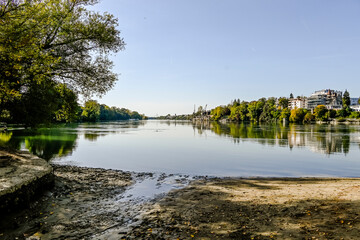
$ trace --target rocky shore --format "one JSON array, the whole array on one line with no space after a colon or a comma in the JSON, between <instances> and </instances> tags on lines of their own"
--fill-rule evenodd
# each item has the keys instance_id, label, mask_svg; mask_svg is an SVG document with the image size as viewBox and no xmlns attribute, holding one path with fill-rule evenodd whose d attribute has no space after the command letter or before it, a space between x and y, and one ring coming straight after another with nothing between
<instances>
[{"instance_id":1,"label":"rocky shore","mask_svg":"<svg viewBox=\"0 0 360 240\"><path fill-rule=\"evenodd\" d=\"M28 204L42 194L45 189L49 189L53 186L54 180L52 172L52 168L48 163L48 162L33 155L25 151L13 151L5 150L0 148L0 215L20 208L25 208L29 207Z\"/></svg>"},{"instance_id":2,"label":"rocky shore","mask_svg":"<svg viewBox=\"0 0 360 240\"><path fill-rule=\"evenodd\" d=\"M3 215L0 220L0 239L356 239L360 234L360 179L341 179L297 178L293 179L265 178L246 179L236 178L211 178L199 177L186 186L152 198L144 199L132 198L134 186L149 179L154 180L159 189L170 181L185 186L190 176L155 175L151 173L134 173L121 171L54 165L55 186L26 209Z\"/></svg>"}]
</instances>

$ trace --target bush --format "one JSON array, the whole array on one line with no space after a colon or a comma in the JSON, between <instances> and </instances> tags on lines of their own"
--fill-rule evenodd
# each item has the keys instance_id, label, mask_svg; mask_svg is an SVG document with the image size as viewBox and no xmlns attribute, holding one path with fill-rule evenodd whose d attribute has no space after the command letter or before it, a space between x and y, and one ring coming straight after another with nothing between
<instances>
[{"instance_id":1,"label":"bush","mask_svg":"<svg viewBox=\"0 0 360 240\"><path fill-rule=\"evenodd\" d=\"M360 112L352 112L349 117L350 118L355 118L356 119L360 118Z\"/></svg>"},{"instance_id":2,"label":"bush","mask_svg":"<svg viewBox=\"0 0 360 240\"><path fill-rule=\"evenodd\" d=\"M307 123L309 123L315 120L315 116L309 112L305 115L304 120L304 122Z\"/></svg>"}]
</instances>

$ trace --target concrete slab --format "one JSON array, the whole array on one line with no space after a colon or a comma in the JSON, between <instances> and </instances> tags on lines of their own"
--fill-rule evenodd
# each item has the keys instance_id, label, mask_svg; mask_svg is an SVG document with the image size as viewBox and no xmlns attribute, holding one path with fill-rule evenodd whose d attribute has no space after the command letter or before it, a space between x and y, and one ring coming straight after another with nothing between
<instances>
[{"instance_id":1,"label":"concrete slab","mask_svg":"<svg viewBox=\"0 0 360 240\"><path fill-rule=\"evenodd\" d=\"M52 168L48 162L31 154L26 151L8 151L0 149L0 212L8 212L16 208L28 207L29 203L44 191L51 187L53 185L54 179L52 172Z\"/></svg>"}]
</instances>

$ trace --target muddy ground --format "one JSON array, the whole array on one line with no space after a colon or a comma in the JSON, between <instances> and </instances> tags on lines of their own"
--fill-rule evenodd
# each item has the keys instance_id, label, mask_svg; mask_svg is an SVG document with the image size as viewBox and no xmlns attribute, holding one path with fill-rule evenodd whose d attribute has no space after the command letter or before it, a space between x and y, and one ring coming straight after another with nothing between
<instances>
[{"instance_id":1,"label":"muddy ground","mask_svg":"<svg viewBox=\"0 0 360 240\"><path fill-rule=\"evenodd\" d=\"M74 239L89 238L95 233L99 233L116 225L123 224L127 221L124 207L120 204L116 204L116 197L124 191L124 189L134 183L133 177L131 173L119 171L87 168L83 168L68 166L54 166L55 186L52 190L47 192L37 201L31 204L30 208L10 215L4 216L0 219L0 239L24 239L28 238L37 239ZM138 178L142 177L146 177L146 174L139 174Z\"/></svg>"},{"instance_id":2,"label":"muddy ground","mask_svg":"<svg viewBox=\"0 0 360 240\"><path fill-rule=\"evenodd\" d=\"M150 173L132 173L120 171L62 166L54 166L55 180L55 187L27 209L7 216L0 216L0 239L171 239L360 239L360 179L237 179L199 178L186 187L171 192L165 196L159 196L151 200L138 200L124 197L137 182L155 177ZM162 175L156 180L160 186L164 180L172 176Z\"/></svg>"}]
</instances>

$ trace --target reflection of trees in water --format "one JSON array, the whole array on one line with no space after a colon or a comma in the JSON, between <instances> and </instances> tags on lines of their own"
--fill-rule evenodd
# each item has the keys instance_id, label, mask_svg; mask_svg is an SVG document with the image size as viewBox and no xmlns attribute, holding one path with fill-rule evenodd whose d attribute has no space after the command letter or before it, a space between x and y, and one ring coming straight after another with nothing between
<instances>
[{"instance_id":1,"label":"reflection of trees in water","mask_svg":"<svg viewBox=\"0 0 360 240\"><path fill-rule=\"evenodd\" d=\"M294 147L309 147L313 151L320 152L325 154L338 153L342 153L346 154L349 152L351 139L350 134L359 131L354 127L343 125L298 125L294 124L286 125L275 124L235 123L224 124L213 122L206 125L198 124L193 125L194 128L201 129L200 134L205 130L210 130L219 136L232 137L236 143L238 143L246 139L250 139L264 145L268 145L272 146L276 145L281 146L287 146L292 149ZM354 139L353 139L353 141L359 141Z\"/></svg>"},{"instance_id":2,"label":"reflection of trees in water","mask_svg":"<svg viewBox=\"0 0 360 240\"><path fill-rule=\"evenodd\" d=\"M4 133L0 133L0 146L6 146L15 149L20 149L23 147L27 148L30 152L38 156L47 160L57 157L62 157L71 154L76 147L76 142L80 133L83 132L85 139L92 141L96 141L99 136L103 136L112 133L118 133L120 129L137 128L146 124L146 121L118 121L116 122L88 123L79 124L55 125L50 128L46 128L31 130L15 130Z\"/></svg>"},{"instance_id":3,"label":"reflection of trees in water","mask_svg":"<svg viewBox=\"0 0 360 240\"><path fill-rule=\"evenodd\" d=\"M118 128L137 128L140 126L144 126L146 123L146 121L140 120L127 120L125 121L118 121L104 122L86 123L82 123L78 126L81 128L88 129L97 129L104 130Z\"/></svg>"},{"instance_id":4,"label":"reflection of trees in water","mask_svg":"<svg viewBox=\"0 0 360 240\"><path fill-rule=\"evenodd\" d=\"M66 129L58 128L52 129L23 130L11 131L11 138L6 141L8 142L0 142L1 145L13 148L14 149L21 149L22 146L24 146L32 153L46 160L49 160L55 157L60 157L68 155L72 153L76 146L77 133L73 131L70 134ZM1 132L0 139L4 136Z\"/></svg>"},{"instance_id":5,"label":"reflection of trees in water","mask_svg":"<svg viewBox=\"0 0 360 240\"><path fill-rule=\"evenodd\" d=\"M96 141L97 139L100 135L101 134L93 133L85 133L84 136L84 138L90 141Z\"/></svg>"},{"instance_id":6,"label":"reflection of trees in water","mask_svg":"<svg viewBox=\"0 0 360 240\"><path fill-rule=\"evenodd\" d=\"M146 124L146 121L136 120L127 120L125 121L117 121L107 122L87 123L83 123L79 125L79 127L84 134L85 139L93 142L98 140L99 137L104 136L111 134L124 133L128 130L124 130L126 129L137 128Z\"/></svg>"}]
</instances>

